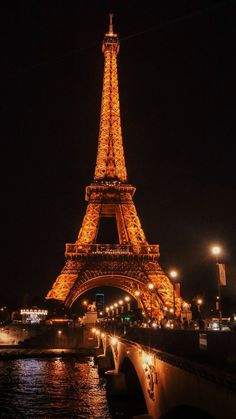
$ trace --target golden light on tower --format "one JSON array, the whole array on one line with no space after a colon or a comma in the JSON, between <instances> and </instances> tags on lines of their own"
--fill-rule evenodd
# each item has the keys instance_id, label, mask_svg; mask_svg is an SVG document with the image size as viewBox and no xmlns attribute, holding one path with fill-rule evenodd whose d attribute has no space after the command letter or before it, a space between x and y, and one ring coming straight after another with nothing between
<instances>
[{"instance_id":1,"label":"golden light on tower","mask_svg":"<svg viewBox=\"0 0 236 419\"><path fill-rule=\"evenodd\" d=\"M66 262L46 298L59 300L69 307L85 292L89 291L91 286L113 286L124 290L131 295L137 297L134 292L138 280L140 292L142 296L139 301L142 309L147 313L150 307L150 289L146 286L149 282L153 284L153 312L159 320L163 315L163 306L171 307L172 289L172 284L169 278L163 271L159 263L159 244L149 244L144 233L133 199L136 189L128 181L125 161L121 126L117 63L117 57L120 47L119 39L113 28L112 14L110 15L109 28L105 35L102 46L104 57L104 70L97 156L93 182L86 187L85 198L87 202L86 212L77 239L74 243L67 243L65 252ZM103 224L99 222L104 217L114 218L117 226L118 236L118 243L114 245L97 243L98 231ZM181 298L176 298L176 311L180 312L182 304ZM125 297L123 310L130 305Z\"/></svg>"}]
</instances>

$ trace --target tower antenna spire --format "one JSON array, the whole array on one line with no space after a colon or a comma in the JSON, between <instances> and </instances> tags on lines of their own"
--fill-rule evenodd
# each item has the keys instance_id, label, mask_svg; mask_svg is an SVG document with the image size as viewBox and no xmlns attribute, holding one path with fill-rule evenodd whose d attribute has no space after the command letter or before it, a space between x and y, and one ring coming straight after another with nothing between
<instances>
[{"instance_id":1,"label":"tower antenna spire","mask_svg":"<svg viewBox=\"0 0 236 419\"><path fill-rule=\"evenodd\" d=\"M110 13L109 16L110 21L109 24L109 34L112 35L113 33L113 13Z\"/></svg>"}]
</instances>

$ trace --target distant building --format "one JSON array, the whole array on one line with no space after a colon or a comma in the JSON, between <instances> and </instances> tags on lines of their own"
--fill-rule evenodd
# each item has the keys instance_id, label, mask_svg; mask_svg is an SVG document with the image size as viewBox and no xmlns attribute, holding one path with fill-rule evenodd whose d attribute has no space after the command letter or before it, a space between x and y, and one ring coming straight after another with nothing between
<instances>
[{"instance_id":1,"label":"distant building","mask_svg":"<svg viewBox=\"0 0 236 419\"><path fill-rule=\"evenodd\" d=\"M97 293L95 296L96 305L98 314L101 312L104 313L104 294L102 293Z\"/></svg>"},{"instance_id":2,"label":"distant building","mask_svg":"<svg viewBox=\"0 0 236 419\"><path fill-rule=\"evenodd\" d=\"M44 321L48 313L48 310L36 309L22 309L21 308L20 313L22 317L22 323L27 324L37 324L41 322L43 319Z\"/></svg>"}]
</instances>

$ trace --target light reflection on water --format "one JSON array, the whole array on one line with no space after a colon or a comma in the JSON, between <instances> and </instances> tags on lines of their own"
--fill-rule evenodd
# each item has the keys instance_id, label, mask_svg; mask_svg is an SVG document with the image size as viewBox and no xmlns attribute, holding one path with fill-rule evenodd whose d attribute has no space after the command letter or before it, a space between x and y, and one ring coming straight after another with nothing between
<instances>
[{"instance_id":1,"label":"light reflection on water","mask_svg":"<svg viewBox=\"0 0 236 419\"><path fill-rule=\"evenodd\" d=\"M79 360L74 358L66 359L57 358L49 359L20 359L5 361L0 361L0 418L15 419L42 418L46 419L67 418L96 419L94 418L108 419L118 417L123 417L122 413L117 416L110 413L106 398L105 381L98 376L97 370L94 366L92 358L87 357Z\"/></svg>"}]
</instances>

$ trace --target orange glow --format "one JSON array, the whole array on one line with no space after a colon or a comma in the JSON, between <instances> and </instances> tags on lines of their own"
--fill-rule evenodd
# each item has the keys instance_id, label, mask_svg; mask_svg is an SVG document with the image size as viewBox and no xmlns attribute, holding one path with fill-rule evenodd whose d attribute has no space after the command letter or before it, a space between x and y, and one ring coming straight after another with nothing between
<instances>
[{"instance_id":1,"label":"orange glow","mask_svg":"<svg viewBox=\"0 0 236 419\"><path fill-rule=\"evenodd\" d=\"M172 306L173 290L173 284L164 272L159 264L159 245L148 243L137 212L133 198L136 189L128 181L124 152L121 126L117 63L117 57L120 47L118 36L114 32L112 18L110 17L109 29L104 38L102 49L104 56L104 70L98 144L95 172L93 182L86 189L86 195L87 207L78 236L74 243L66 243L66 262L61 272L56 279L46 298L59 300L69 307L83 294L93 288L101 286L114 286L133 296L139 297L140 308L147 314L152 309L153 316L158 319L163 318L163 305ZM116 221L119 240L117 244L102 244L96 243L101 217L113 217ZM180 313L182 305L182 299L176 295L175 306L176 316ZM119 306L115 304L110 306L110 311ZM130 296L125 296L124 302L130 301ZM119 300L118 304L122 306L123 300ZM156 290L152 294L149 290ZM82 304L87 307L88 302ZM108 306L105 311L109 312ZM148 289L147 284L151 284Z\"/></svg>"},{"instance_id":2,"label":"orange glow","mask_svg":"<svg viewBox=\"0 0 236 419\"><path fill-rule=\"evenodd\" d=\"M170 275L172 278L176 278L178 276L178 272L176 270L172 270L171 272L170 270Z\"/></svg>"},{"instance_id":3,"label":"orange glow","mask_svg":"<svg viewBox=\"0 0 236 419\"><path fill-rule=\"evenodd\" d=\"M111 344L114 346L118 344L118 339L116 337L112 337L111 340Z\"/></svg>"}]
</instances>

